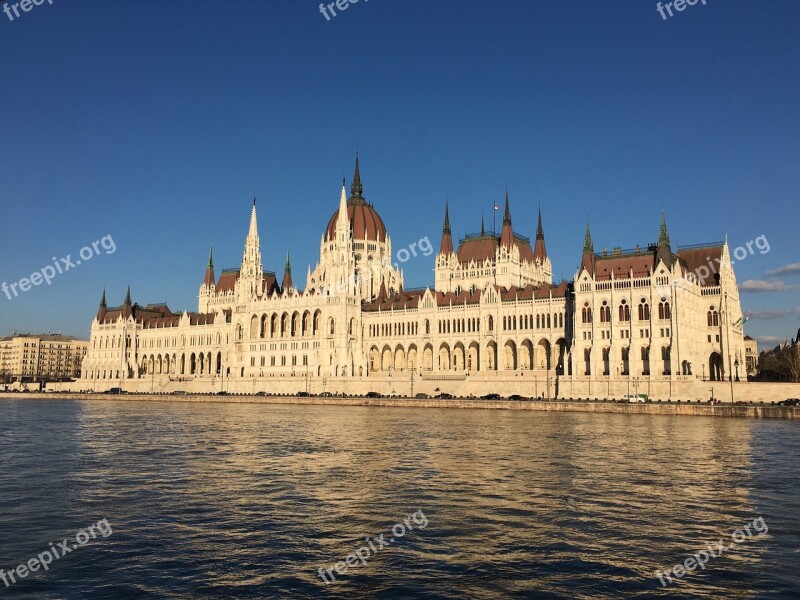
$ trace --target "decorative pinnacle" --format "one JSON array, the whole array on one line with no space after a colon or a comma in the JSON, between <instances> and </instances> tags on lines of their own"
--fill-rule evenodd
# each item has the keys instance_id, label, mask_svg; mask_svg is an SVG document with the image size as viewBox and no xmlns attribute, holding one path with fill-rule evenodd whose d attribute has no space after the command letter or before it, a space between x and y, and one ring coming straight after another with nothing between
<instances>
[{"instance_id":1,"label":"decorative pinnacle","mask_svg":"<svg viewBox=\"0 0 800 600\"><path fill-rule=\"evenodd\" d=\"M538 214L538 222L537 226L536 239L544 239L543 227L542 226L541 208L539 205Z\"/></svg>"},{"instance_id":2,"label":"decorative pinnacle","mask_svg":"<svg viewBox=\"0 0 800 600\"><path fill-rule=\"evenodd\" d=\"M585 234L584 249L583 248L584 253L588 253L593 254L594 252L592 239L590 231L590 227L588 218L587 218Z\"/></svg>"},{"instance_id":3,"label":"decorative pinnacle","mask_svg":"<svg viewBox=\"0 0 800 600\"><path fill-rule=\"evenodd\" d=\"M661 221L658 245L661 246L670 246L670 240L668 232L665 218L665 214L662 209Z\"/></svg>"}]
</instances>

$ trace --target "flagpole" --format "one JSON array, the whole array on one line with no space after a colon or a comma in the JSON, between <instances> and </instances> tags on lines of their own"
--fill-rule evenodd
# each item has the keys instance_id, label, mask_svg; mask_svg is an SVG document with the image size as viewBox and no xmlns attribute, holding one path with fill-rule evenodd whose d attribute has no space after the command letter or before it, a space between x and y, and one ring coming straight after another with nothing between
<instances>
[{"instance_id":1,"label":"flagpole","mask_svg":"<svg viewBox=\"0 0 800 600\"><path fill-rule=\"evenodd\" d=\"M496 215L495 202L493 201L492 211L493 217L493 235L496 235Z\"/></svg>"}]
</instances>

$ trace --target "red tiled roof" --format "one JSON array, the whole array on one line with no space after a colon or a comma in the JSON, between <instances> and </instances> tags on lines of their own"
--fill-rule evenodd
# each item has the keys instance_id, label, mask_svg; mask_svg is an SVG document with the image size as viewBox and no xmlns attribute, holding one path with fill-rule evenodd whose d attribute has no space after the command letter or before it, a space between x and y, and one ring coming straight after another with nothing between
<instances>
[{"instance_id":1,"label":"red tiled roof","mask_svg":"<svg viewBox=\"0 0 800 600\"><path fill-rule=\"evenodd\" d=\"M482 263L487 259L493 262L501 242L500 238L492 234L478 236L471 236L460 241L458 249L456 253L460 263L466 264L474 260L478 263ZM528 240L516 235L513 238L513 243L519 250L521 260L526 261L533 262L535 257Z\"/></svg>"},{"instance_id":2,"label":"red tiled roof","mask_svg":"<svg viewBox=\"0 0 800 600\"><path fill-rule=\"evenodd\" d=\"M701 280L701 285L710 286L718 285L718 276L715 275L714 271L718 271L723 251L723 244L717 245L699 246L682 249L678 249L677 256L685 265L686 270L695 274L699 277L709 271L711 275ZM697 273L702 267L706 267L701 272Z\"/></svg>"},{"instance_id":3,"label":"red tiled roof","mask_svg":"<svg viewBox=\"0 0 800 600\"><path fill-rule=\"evenodd\" d=\"M371 204L361 201L357 201L352 198L347 203L350 227L353 239L385 242L386 238L386 228L381 218ZM339 210L337 209L330 219L326 229L326 239L330 240L334 238L336 225L338 218Z\"/></svg>"},{"instance_id":4,"label":"red tiled roof","mask_svg":"<svg viewBox=\"0 0 800 600\"><path fill-rule=\"evenodd\" d=\"M622 279L629 278L632 270L634 277L642 277L647 276L652 273L655 262L655 252L649 251L644 251L640 254L624 254L620 256L596 256L595 263L595 280L602 280L610 279L612 272L615 279Z\"/></svg>"},{"instance_id":5,"label":"red tiled roof","mask_svg":"<svg viewBox=\"0 0 800 600\"><path fill-rule=\"evenodd\" d=\"M234 290L236 282L239 277L239 270L224 270L217 283L216 288L216 292L225 292Z\"/></svg>"}]
</instances>

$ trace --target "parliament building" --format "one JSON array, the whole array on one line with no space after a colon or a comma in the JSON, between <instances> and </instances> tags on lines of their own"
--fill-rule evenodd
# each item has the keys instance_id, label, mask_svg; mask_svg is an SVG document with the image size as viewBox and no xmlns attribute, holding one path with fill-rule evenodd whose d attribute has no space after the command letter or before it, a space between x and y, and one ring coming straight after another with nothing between
<instances>
[{"instance_id":1,"label":"parliament building","mask_svg":"<svg viewBox=\"0 0 800 600\"><path fill-rule=\"evenodd\" d=\"M164 304L134 304L129 291L121 306L108 306L104 292L92 328L81 377L71 389L103 391L115 387L134 392L280 393L408 395L446 393L467 397L494 393L532 397L619 398L628 394L646 394L651 398L709 399L709 384L745 376L745 347L739 296L727 242L673 248L663 214L657 243L631 249L596 252L588 223L572 281L554 282L540 212L533 240L514 230L507 192L500 233L480 231L454 243L446 206L433 288L406 289L403 274L392 261L392 242L382 218L364 195L357 156L349 196L343 184L338 205L321 236L319 262L302 283L292 272L288 258L281 278L263 267L254 199L240 267L216 273L211 254L198 293L198 312L174 312Z\"/></svg>"}]
</instances>

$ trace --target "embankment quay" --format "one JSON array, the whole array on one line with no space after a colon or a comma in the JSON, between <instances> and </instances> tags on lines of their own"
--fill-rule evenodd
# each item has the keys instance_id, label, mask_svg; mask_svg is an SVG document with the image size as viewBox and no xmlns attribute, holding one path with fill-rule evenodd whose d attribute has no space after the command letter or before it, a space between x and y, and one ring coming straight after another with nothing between
<instances>
[{"instance_id":1,"label":"embankment quay","mask_svg":"<svg viewBox=\"0 0 800 600\"><path fill-rule=\"evenodd\" d=\"M353 406L399 408L477 409L602 413L748 418L800 419L800 407L782 406L767 402L759 402L728 404L713 404L696 402L654 401L643 403L628 403L610 400L494 400L461 398L445 399L434 398L428 399L400 397L371 398L350 396L340 397L309 397L254 395L154 394L102 394L50 393L0 393L0 400L56 401L60 400L83 401L185 402L208 403L248 403L272 405L288 404L301 405Z\"/></svg>"}]
</instances>

